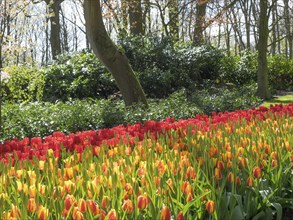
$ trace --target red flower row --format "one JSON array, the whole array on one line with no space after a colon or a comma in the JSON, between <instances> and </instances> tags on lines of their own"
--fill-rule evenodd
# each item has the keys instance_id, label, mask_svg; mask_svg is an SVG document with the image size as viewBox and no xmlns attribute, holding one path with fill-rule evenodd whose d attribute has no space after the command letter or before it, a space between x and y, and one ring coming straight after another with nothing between
<instances>
[{"instance_id":1,"label":"red flower row","mask_svg":"<svg viewBox=\"0 0 293 220\"><path fill-rule=\"evenodd\" d=\"M264 120L267 118L273 118L277 116L286 115L293 116L293 103L286 105L276 105L269 108L261 107L257 109L253 108L249 110L238 110L234 112L214 113L210 117L207 115L197 115L193 118L175 121L175 118L167 118L166 120L158 122L150 120L143 123L137 123L133 125L120 125L109 129L93 130L66 135L61 132L55 132L51 135L44 138L37 137L29 138L25 138L21 140L16 139L5 141L4 144L0 144L0 160L7 164L11 158L13 164L15 160L22 160L31 159L34 157L45 160L48 149L52 149L56 158L60 156L61 147L64 147L68 151L75 151L79 153L82 153L86 147L92 147L101 146L102 143L110 147L115 146L122 142L131 146L133 146L136 140L142 141L146 136L150 136L156 138L159 134L170 131L172 129L182 133L186 127L191 126L194 132L201 129L201 132L205 132L215 128L220 124L239 121L243 120L250 121L255 119ZM231 123L231 127L228 132L233 132L233 123Z\"/></svg>"}]
</instances>

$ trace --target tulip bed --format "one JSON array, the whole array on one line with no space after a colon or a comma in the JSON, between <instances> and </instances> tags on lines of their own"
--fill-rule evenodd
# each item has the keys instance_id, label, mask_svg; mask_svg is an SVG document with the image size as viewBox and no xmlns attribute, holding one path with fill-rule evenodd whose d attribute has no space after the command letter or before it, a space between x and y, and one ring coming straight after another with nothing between
<instances>
[{"instance_id":1,"label":"tulip bed","mask_svg":"<svg viewBox=\"0 0 293 220\"><path fill-rule=\"evenodd\" d=\"M170 118L160 122L148 121L144 124L128 125L94 131L88 131L67 135L58 131L47 137L5 141L0 147L0 219L181 219L279 219L292 213L293 203L293 156L292 152L293 134L293 103L286 105L276 105L269 108L262 107L254 109L208 115L198 115L190 119L176 121Z\"/></svg>"}]
</instances>

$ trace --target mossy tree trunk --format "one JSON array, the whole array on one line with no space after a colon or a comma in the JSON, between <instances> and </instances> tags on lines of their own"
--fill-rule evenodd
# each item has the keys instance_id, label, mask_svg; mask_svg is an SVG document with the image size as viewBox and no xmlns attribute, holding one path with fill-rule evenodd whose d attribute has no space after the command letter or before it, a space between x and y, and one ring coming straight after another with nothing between
<instances>
[{"instance_id":1,"label":"mossy tree trunk","mask_svg":"<svg viewBox=\"0 0 293 220\"><path fill-rule=\"evenodd\" d=\"M268 39L269 32L268 25L268 0L260 0L260 5L259 26L259 31L258 52L258 65L257 82L258 86L257 93L260 98L267 99L271 98L271 95L269 90L268 73L267 55Z\"/></svg>"},{"instance_id":2,"label":"mossy tree trunk","mask_svg":"<svg viewBox=\"0 0 293 220\"><path fill-rule=\"evenodd\" d=\"M86 30L91 47L93 51L98 58L103 63L113 76L120 91L124 99L126 105L131 105L137 103L143 103L147 105L146 97L144 92L130 65L128 60L124 53L120 51L112 41L108 35L105 28L102 17L100 4L100 0L84 0L84 12L86 24Z\"/></svg>"}]
</instances>

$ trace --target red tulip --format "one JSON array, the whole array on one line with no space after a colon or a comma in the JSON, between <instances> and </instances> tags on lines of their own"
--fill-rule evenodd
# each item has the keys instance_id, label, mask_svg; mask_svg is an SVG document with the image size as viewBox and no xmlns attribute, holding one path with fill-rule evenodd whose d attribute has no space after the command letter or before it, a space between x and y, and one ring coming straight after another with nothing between
<instances>
[{"instance_id":1,"label":"red tulip","mask_svg":"<svg viewBox=\"0 0 293 220\"><path fill-rule=\"evenodd\" d=\"M184 220L184 216L182 211L180 211L177 215L176 220Z\"/></svg>"}]
</instances>

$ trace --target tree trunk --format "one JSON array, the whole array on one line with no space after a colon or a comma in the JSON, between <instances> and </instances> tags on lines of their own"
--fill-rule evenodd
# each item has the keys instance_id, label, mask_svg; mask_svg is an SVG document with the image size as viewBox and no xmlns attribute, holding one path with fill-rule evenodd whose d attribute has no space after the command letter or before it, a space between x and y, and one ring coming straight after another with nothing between
<instances>
[{"instance_id":1,"label":"tree trunk","mask_svg":"<svg viewBox=\"0 0 293 220\"><path fill-rule=\"evenodd\" d=\"M143 35L143 17L142 13L141 0L128 0L128 9L130 28L130 33L134 35Z\"/></svg>"},{"instance_id":2,"label":"tree trunk","mask_svg":"<svg viewBox=\"0 0 293 220\"><path fill-rule=\"evenodd\" d=\"M196 5L196 17L193 41L195 44L196 45L200 45L204 44L204 36L205 20L207 4L207 1L205 0L197 0Z\"/></svg>"},{"instance_id":3,"label":"tree trunk","mask_svg":"<svg viewBox=\"0 0 293 220\"><path fill-rule=\"evenodd\" d=\"M58 54L59 55L61 52L61 48L60 29L61 29L59 16L60 8L60 4L64 1L62 0L56 0L52 1L50 0L46 0L46 2L49 8L49 13L54 15L50 16L50 22L51 26L50 39L51 47L52 59L55 60Z\"/></svg>"},{"instance_id":4,"label":"tree trunk","mask_svg":"<svg viewBox=\"0 0 293 220\"><path fill-rule=\"evenodd\" d=\"M169 0L168 8L169 16L169 32L171 37L176 41L179 39L179 16L178 1L176 0Z\"/></svg>"},{"instance_id":5,"label":"tree trunk","mask_svg":"<svg viewBox=\"0 0 293 220\"><path fill-rule=\"evenodd\" d=\"M151 5L150 0L144 0L144 3L145 7L144 5L143 18L143 33L146 34L151 32Z\"/></svg>"},{"instance_id":6,"label":"tree trunk","mask_svg":"<svg viewBox=\"0 0 293 220\"><path fill-rule=\"evenodd\" d=\"M88 37L90 43L94 53L112 74L123 97L126 105L131 105L139 102L143 103L147 105L147 101L143 90L130 65L127 58L114 44L108 35L105 28L102 17L100 4L100 0L84 0L84 12L86 24L86 30Z\"/></svg>"},{"instance_id":7,"label":"tree trunk","mask_svg":"<svg viewBox=\"0 0 293 220\"><path fill-rule=\"evenodd\" d=\"M291 59L293 56L293 34L291 30L291 28L292 22L290 26L290 19L289 4L289 0L284 0L284 13L285 25L288 47L288 49L286 46L286 51L290 52L289 53L289 58ZM291 18L291 23L292 21L292 16Z\"/></svg>"},{"instance_id":8,"label":"tree trunk","mask_svg":"<svg viewBox=\"0 0 293 220\"><path fill-rule=\"evenodd\" d=\"M268 27L268 0L260 0L260 5L259 26L259 31L258 52L258 67L257 80L258 86L257 93L259 97L264 99L266 100L272 97L271 96L269 89L268 76L267 55L268 35L269 32Z\"/></svg>"}]
</instances>

